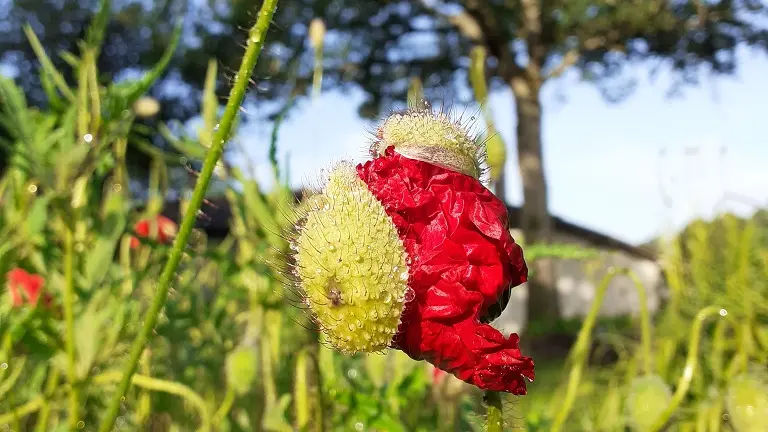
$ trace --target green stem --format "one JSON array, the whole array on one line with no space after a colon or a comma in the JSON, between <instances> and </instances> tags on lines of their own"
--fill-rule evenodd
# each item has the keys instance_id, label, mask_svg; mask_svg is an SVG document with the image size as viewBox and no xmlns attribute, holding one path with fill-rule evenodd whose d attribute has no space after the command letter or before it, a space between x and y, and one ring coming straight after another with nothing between
<instances>
[{"instance_id":1,"label":"green stem","mask_svg":"<svg viewBox=\"0 0 768 432\"><path fill-rule=\"evenodd\" d=\"M501 396L498 392L488 391L485 394L485 401L487 405L486 430L488 432L503 432L503 412Z\"/></svg>"},{"instance_id":2,"label":"green stem","mask_svg":"<svg viewBox=\"0 0 768 432\"><path fill-rule=\"evenodd\" d=\"M136 374L132 376L130 383L142 388L174 395L181 397L197 408L201 422L200 430L204 432L211 430L211 420L207 406L202 397L190 388L182 384ZM113 371L104 373L94 377L92 382L97 385L117 382L125 378L121 371Z\"/></svg>"},{"instance_id":3,"label":"green stem","mask_svg":"<svg viewBox=\"0 0 768 432\"><path fill-rule=\"evenodd\" d=\"M13 421L33 413L40 409L43 405L45 400L40 396L14 409L7 413L0 416L0 424L7 424Z\"/></svg>"},{"instance_id":4,"label":"green stem","mask_svg":"<svg viewBox=\"0 0 768 432\"><path fill-rule=\"evenodd\" d=\"M43 403L40 409L40 413L37 420L36 431L40 432L44 432L48 429L50 410L50 401L57 387L60 373L58 368L53 367L50 372L46 386Z\"/></svg>"},{"instance_id":5,"label":"green stem","mask_svg":"<svg viewBox=\"0 0 768 432\"><path fill-rule=\"evenodd\" d=\"M720 307L710 306L699 311L694 319L689 343L687 353L687 357L683 373L677 384L675 392L669 404L665 410L658 418L649 432L655 432L661 430L666 424L672 415L680 405L687 393L698 364L698 350L701 337L701 330L705 321L712 316L717 315L722 315L722 310Z\"/></svg>"},{"instance_id":6,"label":"green stem","mask_svg":"<svg viewBox=\"0 0 768 432\"><path fill-rule=\"evenodd\" d=\"M220 424L223 419L227 416L232 409L232 407L235 403L235 391L231 389L227 389L227 394L224 395L224 399L214 415L213 416L213 422L216 424Z\"/></svg>"},{"instance_id":7,"label":"green stem","mask_svg":"<svg viewBox=\"0 0 768 432\"><path fill-rule=\"evenodd\" d=\"M228 415L234 403L235 399L235 392L230 387L225 395L224 399L214 415L214 424L220 424L224 417Z\"/></svg>"},{"instance_id":8,"label":"green stem","mask_svg":"<svg viewBox=\"0 0 768 432\"><path fill-rule=\"evenodd\" d=\"M64 260L65 283L64 292L64 302L63 307L64 311L66 338L66 353L68 361L67 371L68 379L71 385L69 396L69 428L75 429L79 420L79 388L77 374L77 366L75 348L74 302L75 304L74 283L74 238L72 230L66 226Z\"/></svg>"},{"instance_id":9,"label":"green stem","mask_svg":"<svg viewBox=\"0 0 768 432\"><path fill-rule=\"evenodd\" d=\"M644 286L636 274L629 269L626 274L633 282L636 288L638 296L641 328L641 348L645 375L653 373L653 364L651 330L651 322L647 304L647 294Z\"/></svg>"},{"instance_id":10,"label":"green stem","mask_svg":"<svg viewBox=\"0 0 768 432\"><path fill-rule=\"evenodd\" d=\"M556 415L551 430L554 432L559 432L572 408L582 376L592 338L592 331L595 325L608 287L610 282L618 273L615 268L610 268L597 288L596 296L592 303L591 308L582 326L572 352L570 360L573 362L569 374L565 397L563 403Z\"/></svg>"},{"instance_id":11,"label":"green stem","mask_svg":"<svg viewBox=\"0 0 768 432\"><path fill-rule=\"evenodd\" d=\"M210 149L207 154L190 202L181 224L179 232L159 280L151 306L146 315L142 329L133 344L129 359L124 368L121 381L109 405L99 432L110 432L120 410L121 400L128 390L132 377L136 370L140 357L157 322L159 314L166 300L171 282L180 263L186 245L197 219L197 213L201 206L212 178L214 169L223 152L225 144L230 136L230 131L239 112L251 75L263 46L270 23L277 5L277 0L265 0L258 15L258 19L250 31L245 53L218 128L215 132Z\"/></svg>"},{"instance_id":12,"label":"green stem","mask_svg":"<svg viewBox=\"0 0 768 432\"><path fill-rule=\"evenodd\" d=\"M306 430L310 421L310 402L308 376L308 355L306 350L301 350L298 354L296 359L294 385L294 401L296 424L297 429L301 431Z\"/></svg>"}]
</instances>

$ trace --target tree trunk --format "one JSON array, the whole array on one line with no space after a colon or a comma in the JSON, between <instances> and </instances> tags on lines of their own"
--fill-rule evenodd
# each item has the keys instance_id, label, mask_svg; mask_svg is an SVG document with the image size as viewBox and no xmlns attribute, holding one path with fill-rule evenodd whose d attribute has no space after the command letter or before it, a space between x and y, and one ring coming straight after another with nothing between
<instances>
[{"instance_id":1,"label":"tree trunk","mask_svg":"<svg viewBox=\"0 0 768 432\"><path fill-rule=\"evenodd\" d=\"M540 99L540 84L524 76L519 76L512 79L510 83L515 97L517 117L517 145L519 169L523 187L524 202L521 211L521 226L524 236L524 243L528 245L552 243L553 235L553 224L548 210L547 187L543 165L542 136L541 126L542 114ZM527 322L559 318L559 308L558 295L555 284L554 260L550 259L540 259L529 264L531 272L528 284Z\"/></svg>"}]
</instances>

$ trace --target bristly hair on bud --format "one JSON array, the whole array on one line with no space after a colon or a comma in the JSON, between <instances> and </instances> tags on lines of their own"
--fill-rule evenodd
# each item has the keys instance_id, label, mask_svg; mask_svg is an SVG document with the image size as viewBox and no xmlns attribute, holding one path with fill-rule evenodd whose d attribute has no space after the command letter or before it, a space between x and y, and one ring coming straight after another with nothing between
<instances>
[{"instance_id":1,"label":"bristly hair on bud","mask_svg":"<svg viewBox=\"0 0 768 432\"><path fill-rule=\"evenodd\" d=\"M428 103L423 102L413 105L405 110L392 113L382 122L376 132L376 136L369 150L372 157L382 156L387 148L393 146L396 152L409 158L426 162L470 176L483 181L486 174L485 164L487 157L485 144L478 134L471 132L469 127L458 120L452 119L451 114L441 111L435 112Z\"/></svg>"},{"instance_id":2,"label":"bristly hair on bud","mask_svg":"<svg viewBox=\"0 0 768 432\"><path fill-rule=\"evenodd\" d=\"M296 226L297 235L293 244L296 273L298 284L318 326L328 337L328 341L341 353L376 352L388 348L399 326L407 295L409 274L406 251L395 227L381 204L358 176L352 163L340 163L331 172L321 193L314 195L303 203L303 216Z\"/></svg>"}]
</instances>

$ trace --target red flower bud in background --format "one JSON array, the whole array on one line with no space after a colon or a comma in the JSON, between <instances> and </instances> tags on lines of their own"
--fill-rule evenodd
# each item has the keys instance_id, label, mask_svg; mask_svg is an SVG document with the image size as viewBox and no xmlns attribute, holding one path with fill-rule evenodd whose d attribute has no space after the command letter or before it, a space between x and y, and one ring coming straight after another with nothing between
<instances>
[{"instance_id":1,"label":"red flower bud in background","mask_svg":"<svg viewBox=\"0 0 768 432\"><path fill-rule=\"evenodd\" d=\"M177 226L175 222L168 218L162 215L158 215L153 219L142 219L134 225L134 230L139 237L155 239L159 243L166 244L172 241L177 232ZM132 237L130 247L133 249L140 247L140 242L138 238Z\"/></svg>"},{"instance_id":2,"label":"red flower bud in background","mask_svg":"<svg viewBox=\"0 0 768 432\"><path fill-rule=\"evenodd\" d=\"M45 281L43 277L35 274L31 274L20 268L15 268L6 274L6 283L13 307L20 307L26 304L35 306L42 297L43 305L48 306L52 303L52 296L48 293L43 292Z\"/></svg>"}]
</instances>

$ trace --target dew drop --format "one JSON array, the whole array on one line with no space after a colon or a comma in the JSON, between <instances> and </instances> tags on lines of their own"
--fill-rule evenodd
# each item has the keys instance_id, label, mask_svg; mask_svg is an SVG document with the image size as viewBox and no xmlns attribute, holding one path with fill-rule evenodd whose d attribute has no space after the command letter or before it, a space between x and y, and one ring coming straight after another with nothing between
<instances>
[{"instance_id":1,"label":"dew drop","mask_svg":"<svg viewBox=\"0 0 768 432\"><path fill-rule=\"evenodd\" d=\"M85 425L85 422L83 421L79 421L77 424L77 428L79 429L83 429Z\"/></svg>"},{"instance_id":2,"label":"dew drop","mask_svg":"<svg viewBox=\"0 0 768 432\"><path fill-rule=\"evenodd\" d=\"M353 379L356 378L358 373L356 369L349 369L347 373L347 375L348 377Z\"/></svg>"},{"instance_id":3,"label":"dew drop","mask_svg":"<svg viewBox=\"0 0 768 432\"><path fill-rule=\"evenodd\" d=\"M358 422L354 424L356 425L354 426L357 431L362 431L364 430L364 426L362 422Z\"/></svg>"},{"instance_id":4,"label":"dew drop","mask_svg":"<svg viewBox=\"0 0 768 432\"><path fill-rule=\"evenodd\" d=\"M37 185L31 184L28 188L29 193L34 194L36 193L38 189Z\"/></svg>"},{"instance_id":5,"label":"dew drop","mask_svg":"<svg viewBox=\"0 0 768 432\"><path fill-rule=\"evenodd\" d=\"M400 279L404 281L408 280L409 276L409 275L408 271L405 271L400 274Z\"/></svg>"},{"instance_id":6,"label":"dew drop","mask_svg":"<svg viewBox=\"0 0 768 432\"><path fill-rule=\"evenodd\" d=\"M384 294L382 300L385 303L389 303L392 301L392 297L390 293L388 292L384 292Z\"/></svg>"},{"instance_id":7,"label":"dew drop","mask_svg":"<svg viewBox=\"0 0 768 432\"><path fill-rule=\"evenodd\" d=\"M414 300L415 296L415 291L412 289L407 289L405 292L404 297L404 301L406 302L410 302Z\"/></svg>"},{"instance_id":8,"label":"dew drop","mask_svg":"<svg viewBox=\"0 0 768 432\"><path fill-rule=\"evenodd\" d=\"M93 141L93 137L92 134L85 134L83 138L86 143L91 143Z\"/></svg>"},{"instance_id":9,"label":"dew drop","mask_svg":"<svg viewBox=\"0 0 768 432\"><path fill-rule=\"evenodd\" d=\"M0 364L0 369L3 369L4 370L8 368L8 364L7 363L4 363Z\"/></svg>"},{"instance_id":10,"label":"dew drop","mask_svg":"<svg viewBox=\"0 0 768 432\"><path fill-rule=\"evenodd\" d=\"M363 326L363 325L362 321L358 320L357 319L356 324L357 328L362 328Z\"/></svg>"}]
</instances>

